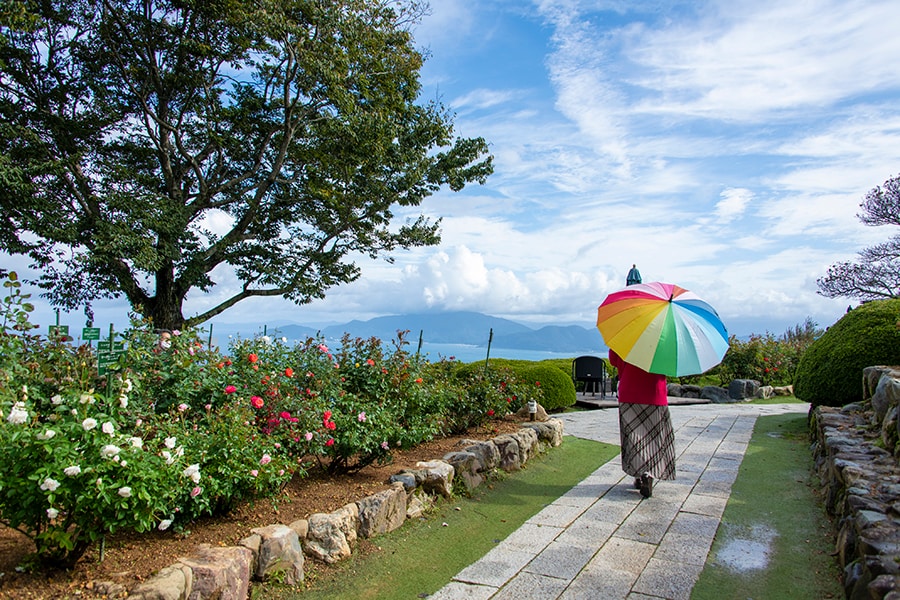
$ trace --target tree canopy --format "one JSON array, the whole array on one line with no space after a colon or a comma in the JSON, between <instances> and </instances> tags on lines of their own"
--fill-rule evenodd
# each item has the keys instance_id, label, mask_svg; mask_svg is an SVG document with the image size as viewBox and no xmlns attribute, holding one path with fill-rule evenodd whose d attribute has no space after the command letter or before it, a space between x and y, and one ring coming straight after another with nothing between
<instances>
[{"instance_id":1,"label":"tree canopy","mask_svg":"<svg viewBox=\"0 0 900 600\"><path fill-rule=\"evenodd\" d=\"M420 102L419 71L423 62L409 29L427 8L414 0L52 0L41 2L6 0L0 14L0 250L29 256L42 274L37 283L54 306L70 309L88 305L97 298L125 296L136 311L164 329L203 322L248 297L281 296L301 304L323 296L329 288L359 278L358 255L389 258L392 250L440 243L439 222L421 216L394 224L396 207L414 207L444 186L457 192L470 182L484 183L493 167L484 139L456 137L451 114L438 102ZM213 309L186 319L181 309L189 291L211 291L220 270L231 268L241 288Z\"/></svg>"},{"instance_id":2,"label":"tree canopy","mask_svg":"<svg viewBox=\"0 0 900 600\"><path fill-rule=\"evenodd\" d=\"M858 253L859 258L857 262L843 262L832 265L828 270L826 276L817 280L820 294L833 298L841 296L855 298L862 300L873 300L900 297L900 234L896 234L887 241L865 249ZM861 205L862 211L858 216L862 223L870 226L893 225L900 225L900 176L886 180L884 184L869 191Z\"/></svg>"}]
</instances>

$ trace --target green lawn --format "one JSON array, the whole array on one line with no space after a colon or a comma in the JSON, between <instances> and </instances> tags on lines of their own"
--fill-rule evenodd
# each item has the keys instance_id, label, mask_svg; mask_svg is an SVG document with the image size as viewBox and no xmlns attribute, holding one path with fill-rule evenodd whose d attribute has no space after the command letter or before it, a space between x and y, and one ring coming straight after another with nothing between
<instances>
[{"instance_id":1,"label":"green lawn","mask_svg":"<svg viewBox=\"0 0 900 600\"><path fill-rule=\"evenodd\" d=\"M831 552L834 546L831 526L813 484L805 415L780 415L759 418L705 568L692 594L693 600L734 600L782 598L817 600L842 597L839 574ZM442 501L427 520L404 524L403 528L374 540L380 550L363 558L355 555L300 591L273 584L253 586L254 599L295 600L355 599L369 600L424 597L442 587L458 572L479 558L533 515L618 453L617 447L566 436L564 444L530 461L524 470L480 487L476 497Z\"/></svg>"},{"instance_id":2,"label":"green lawn","mask_svg":"<svg viewBox=\"0 0 900 600\"><path fill-rule=\"evenodd\" d=\"M805 415L789 414L759 418L704 570L692 594L692 600L731 600L789 598L793 600L818 600L843 597L837 564L830 554L834 547L832 526L818 497L811 470L812 464Z\"/></svg>"},{"instance_id":3,"label":"green lawn","mask_svg":"<svg viewBox=\"0 0 900 600\"><path fill-rule=\"evenodd\" d=\"M300 592L276 585L254 586L253 597L258 599L333 600L393 600L399 598L414 598L437 591L462 569L477 560L531 517L616 455L619 447L566 436L562 445L530 460L523 470L479 487L474 497L441 501L432 515L424 521L408 522L398 530L375 539L380 551L362 558L355 555L340 564L333 574L313 582L311 588Z\"/></svg>"}]
</instances>

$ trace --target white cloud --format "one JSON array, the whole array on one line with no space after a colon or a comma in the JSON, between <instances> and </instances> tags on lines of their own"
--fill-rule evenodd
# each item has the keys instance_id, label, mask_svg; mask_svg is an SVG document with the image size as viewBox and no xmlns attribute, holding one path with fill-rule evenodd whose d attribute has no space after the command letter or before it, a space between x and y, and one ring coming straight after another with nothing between
<instances>
[{"instance_id":1,"label":"white cloud","mask_svg":"<svg viewBox=\"0 0 900 600\"><path fill-rule=\"evenodd\" d=\"M721 199L716 205L715 210L716 219L720 223L727 223L736 219L742 216L747 206L751 201L753 195L751 191L746 189L732 188L727 188L720 193Z\"/></svg>"}]
</instances>

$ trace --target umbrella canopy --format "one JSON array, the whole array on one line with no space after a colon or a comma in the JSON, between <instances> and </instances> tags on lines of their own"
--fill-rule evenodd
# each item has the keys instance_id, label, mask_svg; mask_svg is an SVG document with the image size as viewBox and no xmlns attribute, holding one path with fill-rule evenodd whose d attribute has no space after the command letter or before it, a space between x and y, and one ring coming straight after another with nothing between
<instances>
[{"instance_id":1,"label":"umbrella canopy","mask_svg":"<svg viewBox=\"0 0 900 600\"><path fill-rule=\"evenodd\" d=\"M648 372L672 376L680 376L701 373L720 363L729 347L727 330L714 309L695 294L674 284L653 282L633 285L607 296L598 309L597 325L607 346L618 354L623 360Z\"/></svg>"}]
</instances>

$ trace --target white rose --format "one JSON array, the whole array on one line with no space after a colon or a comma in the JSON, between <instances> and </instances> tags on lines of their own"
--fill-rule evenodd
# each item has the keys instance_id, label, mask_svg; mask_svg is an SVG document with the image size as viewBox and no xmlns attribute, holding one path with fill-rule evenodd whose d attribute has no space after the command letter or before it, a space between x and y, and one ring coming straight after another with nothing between
<instances>
[{"instance_id":1,"label":"white rose","mask_svg":"<svg viewBox=\"0 0 900 600\"><path fill-rule=\"evenodd\" d=\"M199 482L200 477L199 468L199 464L192 464L183 470L183 475L192 479L193 482L195 483Z\"/></svg>"},{"instance_id":2,"label":"white rose","mask_svg":"<svg viewBox=\"0 0 900 600\"><path fill-rule=\"evenodd\" d=\"M105 422L102 426L102 431L108 435L112 435L114 432L114 426L112 422Z\"/></svg>"},{"instance_id":3,"label":"white rose","mask_svg":"<svg viewBox=\"0 0 900 600\"><path fill-rule=\"evenodd\" d=\"M128 404L128 399L127 395L123 394L119 396L119 398L120 408L124 409L127 408Z\"/></svg>"},{"instance_id":4,"label":"white rose","mask_svg":"<svg viewBox=\"0 0 900 600\"><path fill-rule=\"evenodd\" d=\"M158 530L163 531L164 531L169 528L169 527L172 523L172 519L165 519L160 522L158 526Z\"/></svg>"},{"instance_id":5,"label":"white rose","mask_svg":"<svg viewBox=\"0 0 900 600\"><path fill-rule=\"evenodd\" d=\"M16 402L12 408L6 420L11 424L18 425L26 423L28 419L28 413L23 402Z\"/></svg>"},{"instance_id":6,"label":"white rose","mask_svg":"<svg viewBox=\"0 0 900 600\"><path fill-rule=\"evenodd\" d=\"M43 482L40 486L40 489L51 492L55 491L60 486L59 482L53 479L48 477Z\"/></svg>"},{"instance_id":7,"label":"white rose","mask_svg":"<svg viewBox=\"0 0 900 600\"><path fill-rule=\"evenodd\" d=\"M143 445L143 441L142 438L138 437L132 437L128 439L130 443L133 447L140 449L142 449Z\"/></svg>"},{"instance_id":8,"label":"white rose","mask_svg":"<svg viewBox=\"0 0 900 600\"><path fill-rule=\"evenodd\" d=\"M93 418L88 417L82 423L82 427L87 431L94 429L97 425L97 421Z\"/></svg>"},{"instance_id":9,"label":"white rose","mask_svg":"<svg viewBox=\"0 0 900 600\"><path fill-rule=\"evenodd\" d=\"M63 400L61 396L62 395L56 394L51 398L51 402L53 405L57 405L61 404Z\"/></svg>"},{"instance_id":10,"label":"white rose","mask_svg":"<svg viewBox=\"0 0 900 600\"><path fill-rule=\"evenodd\" d=\"M131 488L127 486L124 486L118 489L118 495L124 498L127 498L131 496Z\"/></svg>"},{"instance_id":11,"label":"white rose","mask_svg":"<svg viewBox=\"0 0 900 600\"><path fill-rule=\"evenodd\" d=\"M49 429L41 433L36 436L39 440L48 440L53 438L56 434L55 430Z\"/></svg>"},{"instance_id":12,"label":"white rose","mask_svg":"<svg viewBox=\"0 0 900 600\"><path fill-rule=\"evenodd\" d=\"M177 442L176 438L174 437L167 437L164 441L165 446L170 449L174 448Z\"/></svg>"},{"instance_id":13,"label":"white rose","mask_svg":"<svg viewBox=\"0 0 900 600\"><path fill-rule=\"evenodd\" d=\"M68 467L64 469L64 474L71 477L79 475L81 472L81 467L77 465L73 465Z\"/></svg>"},{"instance_id":14,"label":"white rose","mask_svg":"<svg viewBox=\"0 0 900 600\"><path fill-rule=\"evenodd\" d=\"M59 512L57 509L53 508L48 508L46 512L48 518L51 520L55 519L58 516Z\"/></svg>"},{"instance_id":15,"label":"white rose","mask_svg":"<svg viewBox=\"0 0 900 600\"><path fill-rule=\"evenodd\" d=\"M101 456L104 458L111 458L117 456L121 450L120 448L112 444L104 445L101 451Z\"/></svg>"}]
</instances>

